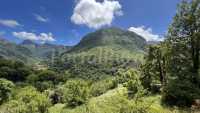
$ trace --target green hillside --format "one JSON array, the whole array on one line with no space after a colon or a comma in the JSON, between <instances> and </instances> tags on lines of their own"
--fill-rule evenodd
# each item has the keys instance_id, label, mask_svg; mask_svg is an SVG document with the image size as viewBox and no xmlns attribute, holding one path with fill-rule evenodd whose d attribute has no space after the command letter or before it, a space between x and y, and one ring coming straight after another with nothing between
<instances>
[{"instance_id":1,"label":"green hillside","mask_svg":"<svg viewBox=\"0 0 200 113\"><path fill-rule=\"evenodd\" d=\"M8 59L19 60L26 62L28 62L28 60L31 61L33 60L32 53L29 49L24 47L11 42L9 42L6 40L1 38L0 41L0 56L1 56Z\"/></svg>"},{"instance_id":2,"label":"green hillside","mask_svg":"<svg viewBox=\"0 0 200 113\"><path fill-rule=\"evenodd\" d=\"M2 38L0 40L0 56L1 56L7 59L18 60L19 60L25 63L34 64L37 62L38 62L50 59L54 53L58 52L61 53L66 51L69 50L70 47L57 45L49 44L48 43L42 44L37 44L29 40L24 40L22 43L18 44L10 42Z\"/></svg>"},{"instance_id":3,"label":"green hillside","mask_svg":"<svg viewBox=\"0 0 200 113\"><path fill-rule=\"evenodd\" d=\"M75 52L88 50L92 48L94 48L100 46L109 46L107 45L113 46L118 45L119 47L117 48L126 48L128 50L132 50L130 51L137 50L143 50L146 44L146 42L144 38L138 35L133 32L132 32L118 28L110 27L112 28L108 28L97 30L96 32L90 33L83 38L79 44L74 47L71 51L71 52Z\"/></svg>"},{"instance_id":4,"label":"green hillside","mask_svg":"<svg viewBox=\"0 0 200 113\"><path fill-rule=\"evenodd\" d=\"M98 30L95 32L91 33L87 35L82 39L78 45L74 46L71 50L66 53L62 54L62 59L64 63L64 69L68 70L74 75L76 75L76 77L90 79L101 79L108 76L113 75L120 68L127 68L131 67L135 68L139 66L139 65L142 61L144 53L144 49L146 45L146 43L145 39L139 36L132 32L127 31L117 28L108 28L104 29Z\"/></svg>"}]
</instances>

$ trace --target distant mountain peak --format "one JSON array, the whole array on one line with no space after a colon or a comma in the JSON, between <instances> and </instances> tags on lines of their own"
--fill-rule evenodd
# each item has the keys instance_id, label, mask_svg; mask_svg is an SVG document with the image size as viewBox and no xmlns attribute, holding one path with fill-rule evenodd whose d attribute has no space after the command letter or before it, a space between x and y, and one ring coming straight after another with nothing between
<instances>
[{"instance_id":1,"label":"distant mountain peak","mask_svg":"<svg viewBox=\"0 0 200 113\"><path fill-rule=\"evenodd\" d=\"M37 45L34 41L30 40L25 40L20 44L25 45Z\"/></svg>"},{"instance_id":2,"label":"distant mountain peak","mask_svg":"<svg viewBox=\"0 0 200 113\"><path fill-rule=\"evenodd\" d=\"M71 50L74 51L80 51L84 50L89 49L100 46L117 46L121 48L127 48L132 50L135 49L143 50L145 45L146 45L146 40L142 37L133 32L130 32L130 31L115 27L111 27L107 28L103 28L91 33L90 33L84 37L83 38L78 45L77 45Z\"/></svg>"},{"instance_id":3,"label":"distant mountain peak","mask_svg":"<svg viewBox=\"0 0 200 113\"><path fill-rule=\"evenodd\" d=\"M0 41L3 42L7 42L9 41L4 38L0 37Z\"/></svg>"}]
</instances>

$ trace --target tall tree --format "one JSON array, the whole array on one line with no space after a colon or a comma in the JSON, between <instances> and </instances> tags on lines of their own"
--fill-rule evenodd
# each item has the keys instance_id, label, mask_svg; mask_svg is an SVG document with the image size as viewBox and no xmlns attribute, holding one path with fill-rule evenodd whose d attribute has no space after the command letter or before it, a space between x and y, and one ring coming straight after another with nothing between
<instances>
[{"instance_id":1,"label":"tall tree","mask_svg":"<svg viewBox=\"0 0 200 113\"><path fill-rule=\"evenodd\" d=\"M152 82L150 81L149 80L156 80L160 81L161 85L163 86L165 85L167 81L166 76L167 78L167 72L166 74L167 68L167 51L168 49L164 46L166 46L165 43L159 43L161 44L153 45L149 46L148 54L147 55L145 61L145 63L142 67L142 71L144 75L144 79L148 80L149 81L144 81L150 83ZM147 85L148 88L151 85Z\"/></svg>"},{"instance_id":2,"label":"tall tree","mask_svg":"<svg viewBox=\"0 0 200 113\"><path fill-rule=\"evenodd\" d=\"M180 55L184 55L186 57L190 57L187 60L191 62L191 70L193 77L192 76L193 82L196 82L197 80L198 71L200 67L199 65L200 63L199 59L200 53L200 0L193 0L189 2L185 1L184 1L180 4L179 4L177 13L174 18L173 22L170 27L169 29L168 36L171 43L174 48L176 48L182 46L182 48L184 48Z\"/></svg>"}]
</instances>

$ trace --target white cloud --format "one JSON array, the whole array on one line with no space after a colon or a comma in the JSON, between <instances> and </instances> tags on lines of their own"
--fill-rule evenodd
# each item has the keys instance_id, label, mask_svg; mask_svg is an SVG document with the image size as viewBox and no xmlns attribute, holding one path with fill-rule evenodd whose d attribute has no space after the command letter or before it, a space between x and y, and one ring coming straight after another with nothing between
<instances>
[{"instance_id":1,"label":"white cloud","mask_svg":"<svg viewBox=\"0 0 200 113\"><path fill-rule=\"evenodd\" d=\"M34 14L35 17L37 21L42 22L48 22L49 20L50 19L40 16L42 15Z\"/></svg>"},{"instance_id":2,"label":"white cloud","mask_svg":"<svg viewBox=\"0 0 200 113\"><path fill-rule=\"evenodd\" d=\"M23 26L20 24L18 24L20 23L15 20L6 20L0 19L0 25L1 25L13 28L19 26Z\"/></svg>"},{"instance_id":3,"label":"white cloud","mask_svg":"<svg viewBox=\"0 0 200 113\"><path fill-rule=\"evenodd\" d=\"M47 33L49 34L43 33L38 34L40 35L33 34L35 33L21 32L13 32L13 36L14 36L18 38L26 40L26 39L36 41L46 42L50 42L55 41L54 37L53 37L52 33Z\"/></svg>"},{"instance_id":4,"label":"white cloud","mask_svg":"<svg viewBox=\"0 0 200 113\"><path fill-rule=\"evenodd\" d=\"M134 32L139 35L146 39L146 41L163 41L164 39L164 38L156 34L153 34L152 29L150 28L146 28L145 26L142 26L138 27L131 27L127 30Z\"/></svg>"},{"instance_id":5,"label":"white cloud","mask_svg":"<svg viewBox=\"0 0 200 113\"><path fill-rule=\"evenodd\" d=\"M121 9L122 7L118 1L112 0L103 0L102 2L98 2L95 0L79 0L74 9L73 16L72 14L71 21L74 23L80 25L86 25L91 28L99 28L106 25L111 25L111 24L113 20L116 16L120 16L124 14L123 13Z\"/></svg>"}]
</instances>

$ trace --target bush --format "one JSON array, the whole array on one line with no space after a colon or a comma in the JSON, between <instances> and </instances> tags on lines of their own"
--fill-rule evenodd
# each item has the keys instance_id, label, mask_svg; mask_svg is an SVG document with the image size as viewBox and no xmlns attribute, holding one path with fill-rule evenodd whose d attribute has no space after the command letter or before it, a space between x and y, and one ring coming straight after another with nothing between
<instances>
[{"instance_id":1,"label":"bush","mask_svg":"<svg viewBox=\"0 0 200 113\"><path fill-rule=\"evenodd\" d=\"M92 84L90 89L92 97L93 96L99 96L111 89L113 89L117 87L117 84L115 78L109 78L95 82Z\"/></svg>"},{"instance_id":2,"label":"bush","mask_svg":"<svg viewBox=\"0 0 200 113\"><path fill-rule=\"evenodd\" d=\"M135 70L134 69L130 69L124 72L120 71L120 73L118 75L118 79L119 83L123 83L123 84L126 88L127 86L128 92L129 97L134 98L138 98L144 95L145 93L145 91L143 87L139 77L139 73Z\"/></svg>"},{"instance_id":3,"label":"bush","mask_svg":"<svg viewBox=\"0 0 200 113\"><path fill-rule=\"evenodd\" d=\"M24 102L15 100L12 100L8 102L3 105L2 105L0 109L1 113L29 113L29 111L27 107Z\"/></svg>"},{"instance_id":4,"label":"bush","mask_svg":"<svg viewBox=\"0 0 200 113\"><path fill-rule=\"evenodd\" d=\"M193 101L196 99L200 99L200 89L194 84L187 80L181 80L183 81L178 80L174 80L170 82L169 82L166 87L164 87L162 96L162 100L165 104L170 105L176 105L181 107L190 106L191 106Z\"/></svg>"},{"instance_id":5,"label":"bush","mask_svg":"<svg viewBox=\"0 0 200 113\"><path fill-rule=\"evenodd\" d=\"M136 102L130 102L125 105L122 105L122 106L119 113L151 113L150 110L151 103L140 102L134 103Z\"/></svg>"},{"instance_id":6,"label":"bush","mask_svg":"<svg viewBox=\"0 0 200 113\"><path fill-rule=\"evenodd\" d=\"M11 95L12 89L14 86L14 84L12 82L5 79L0 79L0 104L1 104L9 99L10 95Z\"/></svg>"},{"instance_id":7,"label":"bush","mask_svg":"<svg viewBox=\"0 0 200 113\"><path fill-rule=\"evenodd\" d=\"M35 86L39 91L43 91L53 87L61 82L65 82L67 79L67 75L65 78L65 74L63 75L61 75L53 71L49 70L44 70L40 71L38 73L32 74L27 77L27 81Z\"/></svg>"},{"instance_id":8,"label":"bush","mask_svg":"<svg viewBox=\"0 0 200 113\"><path fill-rule=\"evenodd\" d=\"M26 77L30 74L31 74L32 70L21 62L17 61L11 61L3 59L0 59L0 77L14 82L25 81Z\"/></svg>"},{"instance_id":9,"label":"bush","mask_svg":"<svg viewBox=\"0 0 200 113\"><path fill-rule=\"evenodd\" d=\"M20 109L18 108L22 105L24 105L26 112L24 113L46 113L48 108L51 104L50 101L47 96L42 93L38 92L35 88L31 87L26 87L21 89L20 88L19 93L17 93L14 99L20 103L21 103L23 104L15 105L15 108L8 108L11 109Z\"/></svg>"},{"instance_id":10,"label":"bush","mask_svg":"<svg viewBox=\"0 0 200 113\"><path fill-rule=\"evenodd\" d=\"M53 71L48 70L44 70L40 72L37 74L37 76L36 80L41 82L46 81L50 81L54 83L55 85L57 81L58 76L57 78L57 73L56 73Z\"/></svg>"},{"instance_id":11,"label":"bush","mask_svg":"<svg viewBox=\"0 0 200 113\"><path fill-rule=\"evenodd\" d=\"M64 85L62 89L63 90L64 98L68 106L73 107L86 103L89 97L89 90L88 90L89 88L87 83L83 80L70 80L68 81L64 84Z\"/></svg>"},{"instance_id":12,"label":"bush","mask_svg":"<svg viewBox=\"0 0 200 113\"><path fill-rule=\"evenodd\" d=\"M63 92L61 88L58 88L54 89L54 90L49 92L49 98L51 99L51 103L54 104L60 103L64 103L64 96Z\"/></svg>"}]
</instances>

